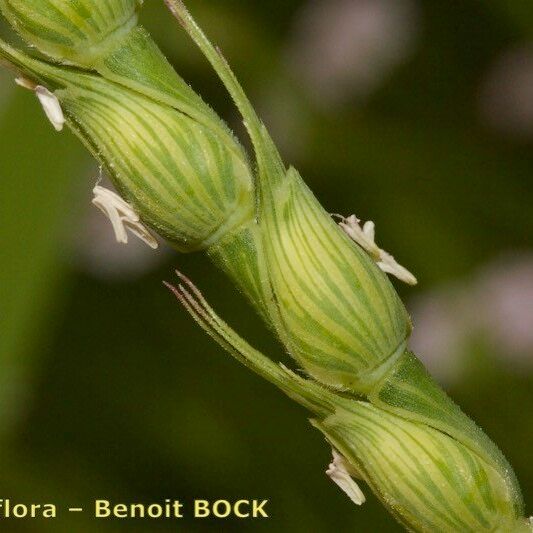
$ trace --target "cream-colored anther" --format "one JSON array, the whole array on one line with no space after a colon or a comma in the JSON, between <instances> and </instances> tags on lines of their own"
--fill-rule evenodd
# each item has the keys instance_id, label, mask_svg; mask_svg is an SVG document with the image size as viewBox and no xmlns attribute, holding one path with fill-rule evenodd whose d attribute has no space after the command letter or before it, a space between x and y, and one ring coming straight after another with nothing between
<instances>
[{"instance_id":1,"label":"cream-colored anther","mask_svg":"<svg viewBox=\"0 0 533 533\"><path fill-rule=\"evenodd\" d=\"M158 242L152 234L141 221L139 216L130 204L129 204L113 191L98 185L93 188L94 197L92 203L104 213L111 221L117 242L127 244L128 242L128 230L144 242L153 249L158 249Z\"/></svg>"}]
</instances>

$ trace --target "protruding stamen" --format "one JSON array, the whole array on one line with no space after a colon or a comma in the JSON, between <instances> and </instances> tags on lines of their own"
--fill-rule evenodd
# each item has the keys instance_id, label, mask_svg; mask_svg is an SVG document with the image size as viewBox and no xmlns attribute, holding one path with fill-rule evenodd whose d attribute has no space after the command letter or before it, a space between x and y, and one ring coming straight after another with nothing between
<instances>
[{"instance_id":1,"label":"protruding stamen","mask_svg":"<svg viewBox=\"0 0 533 533\"><path fill-rule=\"evenodd\" d=\"M332 451L333 459L327 469L326 473L347 495L356 505L361 505L367 500L357 483L353 480L350 466L342 455L341 455L334 449Z\"/></svg>"},{"instance_id":2,"label":"protruding stamen","mask_svg":"<svg viewBox=\"0 0 533 533\"><path fill-rule=\"evenodd\" d=\"M22 76L15 78L15 84L23 88L34 92L39 100L48 119L57 131L62 131L66 120L59 101L55 94L50 91L45 87L37 84L27 78Z\"/></svg>"},{"instance_id":3,"label":"protruding stamen","mask_svg":"<svg viewBox=\"0 0 533 533\"><path fill-rule=\"evenodd\" d=\"M15 82L18 86L31 91L35 91L35 89L37 85L32 81L22 76L18 76L20 77L15 78Z\"/></svg>"},{"instance_id":4,"label":"protruding stamen","mask_svg":"<svg viewBox=\"0 0 533 533\"><path fill-rule=\"evenodd\" d=\"M47 117L56 130L61 132L66 121L65 117L58 99L53 93L43 86L37 85L35 88L35 93L40 102Z\"/></svg>"},{"instance_id":5,"label":"protruding stamen","mask_svg":"<svg viewBox=\"0 0 533 533\"><path fill-rule=\"evenodd\" d=\"M117 242L126 244L128 241L127 229L153 249L158 249L158 242L152 234L141 221L139 216L132 207L117 194L115 192L98 185L93 188L94 197L92 203L102 211L111 221Z\"/></svg>"},{"instance_id":6,"label":"protruding stamen","mask_svg":"<svg viewBox=\"0 0 533 533\"><path fill-rule=\"evenodd\" d=\"M340 220L339 225L343 230L352 240L358 244L374 259L381 270L394 276L406 283L410 285L417 285L417 278L405 268L398 263L393 256L382 249L375 243L375 225L373 221L368 221L361 226L361 222L354 214L347 218L340 215L332 215Z\"/></svg>"}]
</instances>

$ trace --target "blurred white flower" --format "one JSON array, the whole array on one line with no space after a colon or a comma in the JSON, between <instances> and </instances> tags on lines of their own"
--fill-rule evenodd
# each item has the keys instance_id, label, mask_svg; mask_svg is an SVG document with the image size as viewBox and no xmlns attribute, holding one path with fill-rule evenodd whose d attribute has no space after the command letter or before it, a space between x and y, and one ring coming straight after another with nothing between
<instances>
[{"instance_id":1,"label":"blurred white flower","mask_svg":"<svg viewBox=\"0 0 533 533\"><path fill-rule=\"evenodd\" d=\"M480 316L481 326L487 333L495 347L516 364L521 364L533 365L533 253L504 259L488 265L482 274L476 296L481 312Z\"/></svg>"},{"instance_id":2,"label":"blurred white flower","mask_svg":"<svg viewBox=\"0 0 533 533\"><path fill-rule=\"evenodd\" d=\"M481 339L490 347L493 355L503 359L510 370L533 372L533 253L518 255L509 255L488 264L471 280L438 289L417 298L409 305L415 326L411 341L411 347L427 365L430 371L443 382L453 382L461 372L462 364L468 357L468 350L472 340Z\"/></svg>"},{"instance_id":3,"label":"blurred white flower","mask_svg":"<svg viewBox=\"0 0 533 533\"><path fill-rule=\"evenodd\" d=\"M528 43L508 50L498 58L488 73L482 87L480 101L481 112L484 119L490 126L504 134L524 138L533 138L533 43Z\"/></svg>"},{"instance_id":4,"label":"blurred white flower","mask_svg":"<svg viewBox=\"0 0 533 533\"><path fill-rule=\"evenodd\" d=\"M414 324L414 328L410 341L410 347L423 361L432 375L444 383L453 382L461 372L461 358L465 340L468 335L469 322L465 318L468 314L460 300L463 295L463 288L448 286L422 295L413 300L409 306Z\"/></svg>"},{"instance_id":5,"label":"blurred white flower","mask_svg":"<svg viewBox=\"0 0 533 533\"><path fill-rule=\"evenodd\" d=\"M376 89L394 67L406 60L412 51L418 32L418 10L414 0L310 0L297 17L293 40L289 50L289 59L291 66L303 79L304 83L319 102L326 106L337 105L353 97L363 98Z\"/></svg>"}]
</instances>

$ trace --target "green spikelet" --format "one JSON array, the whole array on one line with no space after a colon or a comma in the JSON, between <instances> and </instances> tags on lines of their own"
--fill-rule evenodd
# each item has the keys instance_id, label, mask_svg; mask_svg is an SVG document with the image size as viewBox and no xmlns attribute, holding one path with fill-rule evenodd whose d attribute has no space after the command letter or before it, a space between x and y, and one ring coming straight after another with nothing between
<instances>
[{"instance_id":1,"label":"green spikelet","mask_svg":"<svg viewBox=\"0 0 533 533\"><path fill-rule=\"evenodd\" d=\"M281 338L286 340L290 352L311 375L329 385L362 393L373 386L404 349L411 327L407 313L388 279L365 252L348 239L321 206L295 170L290 169L280 187L273 190L271 200L265 201L262 225L268 272L276 301L280 320Z\"/></svg>"},{"instance_id":2,"label":"green spikelet","mask_svg":"<svg viewBox=\"0 0 533 533\"><path fill-rule=\"evenodd\" d=\"M425 532L472 532L487 531L514 532L530 530L522 516L523 510L517 486L506 470L497 467L452 437L431 427L394 416L366 402L353 401L321 421L314 421L314 425L321 430L332 445L339 450L400 522L411 530Z\"/></svg>"},{"instance_id":3,"label":"green spikelet","mask_svg":"<svg viewBox=\"0 0 533 533\"><path fill-rule=\"evenodd\" d=\"M248 166L208 129L180 112L98 78L87 78L85 82L56 93L64 109L84 138L96 145L99 157L106 165L123 196L143 216L143 220L180 249L186 251L207 248L210 244L251 218L253 211L252 188Z\"/></svg>"},{"instance_id":4,"label":"green spikelet","mask_svg":"<svg viewBox=\"0 0 533 533\"><path fill-rule=\"evenodd\" d=\"M108 49L115 47L115 43L123 38L137 23L137 10L142 2L137 0L0 0L0 8L3 14L24 39L36 47L43 53L57 60L84 66L90 66Z\"/></svg>"}]
</instances>

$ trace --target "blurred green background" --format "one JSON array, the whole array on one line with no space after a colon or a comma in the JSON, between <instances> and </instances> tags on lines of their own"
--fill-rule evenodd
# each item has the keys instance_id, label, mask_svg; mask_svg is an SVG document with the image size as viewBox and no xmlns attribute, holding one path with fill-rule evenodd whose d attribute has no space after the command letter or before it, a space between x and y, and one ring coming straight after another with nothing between
<instances>
[{"instance_id":1,"label":"blurred green background","mask_svg":"<svg viewBox=\"0 0 533 533\"><path fill-rule=\"evenodd\" d=\"M95 497L124 502L152 502L167 499L269 498L271 519L263 521L94 521L89 515L67 515L55 521L12 521L0 524L3 531L269 531L311 532L401 530L369 493L365 506L357 509L323 474L331 454L321 436L308 425L304 411L232 360L202 333L162 286L177 266L195 280L217 310L243 335L277 359L281 349L233 289L202 255L180 256L168 249L155 253L137 243L116 245L108 221L89 204L99 170L70 133L55 134L30 93L15 88L11 73L0 72L0 499L89 507ZM532 424L533 386L533 8L521 0L272 0L201 0L190 2L192 11L228 57L288 160L297 166L328 210L376 221L379 242L419 277L415 290L397 285L415 319L413 346L446 389L501 447L515 468L527 503L533 498ZM241 133L239 118L219 82L160 2L147 1L142 17L180 73Z\"/></svg>"}]
</instances>

